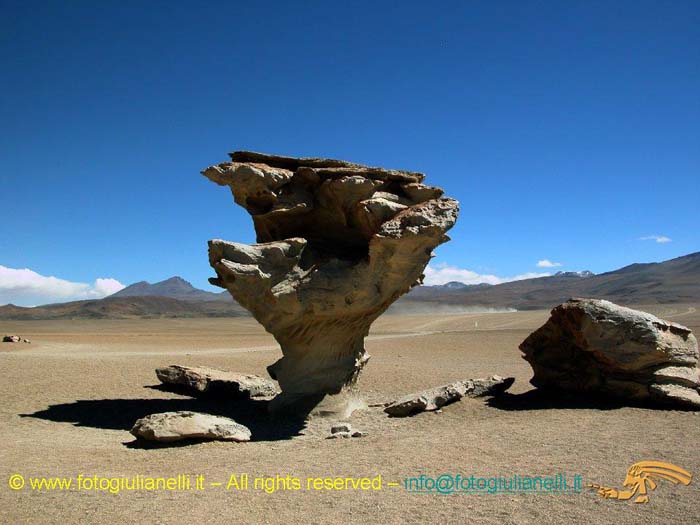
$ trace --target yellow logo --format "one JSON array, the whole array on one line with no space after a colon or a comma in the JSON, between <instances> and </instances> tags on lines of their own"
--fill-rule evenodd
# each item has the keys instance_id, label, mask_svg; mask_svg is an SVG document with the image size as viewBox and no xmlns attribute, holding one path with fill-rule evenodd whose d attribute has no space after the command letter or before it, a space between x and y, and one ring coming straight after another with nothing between
<instances>
[{"instance_id":1,"label":"yellow logo","mask_svg":"<svg viewBox=\"0 0 700 525\"><path fill-rule=\"evenodd\" d=\"M692 481L692 474L680 467L674 464L656 461L644 461L633 464L628 470L623 485L626 489L618 489L597 484L589 484L590 487L596 490L597 494L606 499L629 500L636 495L635 503L647 503L649 499L648 492L656 489L658 481L666 480L674 484L680 483L686 486Z\"/></svg>"}]
</instances>

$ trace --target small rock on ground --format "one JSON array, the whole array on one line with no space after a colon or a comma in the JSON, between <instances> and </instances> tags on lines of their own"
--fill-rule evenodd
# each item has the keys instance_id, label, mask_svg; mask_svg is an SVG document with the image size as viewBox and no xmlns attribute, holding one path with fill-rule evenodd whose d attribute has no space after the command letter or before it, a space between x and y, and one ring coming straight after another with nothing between
<instances>
[{"instance_id":1,"label":"small rock on ground","mask_svg":"<svg viewBox=\"0 0 700 525\"><path fill-rule=\"evenodd\" d=\"M201 439L243 442L251 440L251 433L248 428L229 418L201 413L186 411L177 411L152 414L136 421L130 433L136 437L151 441L170 442L188 439Z\"/></svg>"}]
</instances>

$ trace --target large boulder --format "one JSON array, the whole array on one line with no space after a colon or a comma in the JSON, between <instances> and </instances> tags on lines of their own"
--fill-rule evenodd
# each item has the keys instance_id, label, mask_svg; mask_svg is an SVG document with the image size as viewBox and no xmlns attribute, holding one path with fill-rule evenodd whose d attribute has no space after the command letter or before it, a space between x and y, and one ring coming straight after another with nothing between
<instances>
[{"instance_id":1,"label":"large boulder","mask_svg":"<svg viewBox=\"0 0 700 525\"><path fill-rule=\"evenodd\" d=\"M278 389L274 381L255 375L238 373L207 367L189 367L178 365L169 365L171 366L156 369L156 375L162 383L178 387L193 395L216 395L247 398L270 397L278 394Z\"/></svg>"},{"instance_id":2,"label":"large boulder","mask_svg":"<svg viewBox=\"0 0 700 525\"><path fill-rule=\"evenodd\" d=\"M404 417L414 415L421 412L438 410L443 406L459 400L464 397L472 398L498 395L506 391L514 383L514 378L505 378L495 375L488 378L461 380L405 396L385 407L384 411L392 417Z\"/></svg>"},{"instance_id":3,"label":"large boulder","mask_svg":"<svg viewBox=\"0 0 700 525\"><path fill-rule=\"evenodd\" d=\"M234 441L239 442L250 441L251 433L249 429L229 418L187 411L178 411L153 414L137 420L130 432L134 437L151 441L170 442L188 439Z\"/></svg>"},{"instance_id":4,"label":"large boulder","mask_svg":"<svg viewBox=\"0 0 700 525\"><path fill-rule=\"evenodd\" d=\"M621 399L681 405L700 408L700 372L697 340L690 330L684 326L660 319L651 314L619 306L608 301L591 299L572 299L553 309L549 320L525 340L520 346L523 356L532 366L534 373L531 383L537 387L585 393L598 393Z\"/></svg>"},{"instance_id":5,"label":"large boulder","mask_svg":"<svg viewBox=\"0 0 700 525\"><path fill-rule=\"evenodd\" d=\"M316 403L328 395L346 393L369 358L363 342L373 321L410 288L422 282L424 269L432 256L433 249L450 239L444 234L456 223L459 202L442 196L442 190L421 184L425 176L420 173L371 167L334 159L298 158L249 152L231 153L231 161L209 167L202 172L208 179L231 190L235 201L251 214L258 242L250 245L220 240L209 241L209 261L217 276L209 282L225 289L273 335L281 346L283 357L267 369L283 390L269 406L272 410Z\"/></svg>"}]
</instances>

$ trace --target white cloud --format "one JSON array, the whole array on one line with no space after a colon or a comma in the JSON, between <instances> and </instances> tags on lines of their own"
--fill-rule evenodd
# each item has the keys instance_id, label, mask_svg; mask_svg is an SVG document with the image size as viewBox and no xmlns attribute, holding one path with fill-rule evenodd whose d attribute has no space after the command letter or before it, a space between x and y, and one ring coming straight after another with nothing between
<instances>
[{"instance_id":1,"label":"white cloud","mask_svg":"<svg viewBox=\"0 0 700 525\"><path fill-rule=\"evenodd\" d=\"M464 269L441 263L436 265L428 265L424 272L425 275L424 284L429 285L438 285L447 283L453 281L458 281L467 284L478 284L482 283L497 284L526 279L549 276L549 273L538 273L534 272L526 273L510 277L499 277L495 275L487 274L480 274L467 269Z\"/></svg>"},{"instance_id":2,"label":"white cloud","mask_svg":"<svg viewBox=\"0 0 700 525\"><path fill-rule=\"evenodd\" d=\"M113 278L99 278L92 284L68 281L51 276L47 277L28 269L14 269L0 265L0 305L11 303L20 306L29 306L59 302L88 299L98 299L114 293L124 288L123 284Z\"/></svg>"},{"instance_id":3,"label":"white cloud","mask_svg":"<svg viewBox=\"0 0 700 525\"><path fill-rule=\"evenodd\" d=\"M544 259L537 262L535 266L542 268L548 268L561 267L562 263L557 262L553 262L547 259Z\"/></svg>"},{"instance_id":4,"label":"white cloud","mask_svg":"<svg viewBox=\"0 0 700 525\"><path fill-rule=\"evenodd\" d=\"M666 236L660 235L650 235L648 236L640 237L639 240L652 240L656 242L657 243L663 244L668 243L672 241L672 239Z\"/></svg>"}]
</instances>

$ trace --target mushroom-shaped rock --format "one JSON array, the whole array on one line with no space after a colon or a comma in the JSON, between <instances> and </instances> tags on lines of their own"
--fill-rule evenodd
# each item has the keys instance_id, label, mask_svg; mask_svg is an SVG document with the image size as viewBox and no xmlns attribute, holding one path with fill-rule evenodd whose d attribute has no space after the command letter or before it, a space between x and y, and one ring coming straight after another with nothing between
<instances>
[{"instance_id":1,"label":"mushroom-shaped rock","mask_svg":"<svg viewBox=\"0 0 700 525\"><path fill-rule=\"evenodd\" d=\"M372 322L400 296L423 279L422 273L436 247L450 239L445 234L456 222L459 202L442 196L441 190L420 185L424 177L421 173L369 167L344 161L314 158L296 158L250 152L234 152L230 162L207 168L202 173L215 183L230 187L236 201L252 215L258 244L249 245L219 240L209 241L209 261L218 276L210 282L225 289L274 336L281 346L283 357L267 369L283 391L269 406L274 410L305 400L315 402L327 395L339 394L355 382L368 357L363 344Z\"/></svg>"},{"instance_id":2,"label":"mushroom-shaped rock","mask_svg":"<svg viewBox=\"0 0 700 525\"><path fill-rule=\"evenodd\" d=\"M520 346L525 358L533 368L534 375L530 382L537 387L585 393L597 393L624 400L646 401L700 408L700 378L698 346L696 338L689 329L681 325L660 319L651 314L619 306L606 300L584 299L572 299L554 308L548 321L525 340Z\"/></svg>"}]
</instances>

